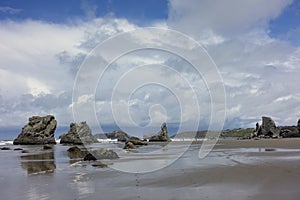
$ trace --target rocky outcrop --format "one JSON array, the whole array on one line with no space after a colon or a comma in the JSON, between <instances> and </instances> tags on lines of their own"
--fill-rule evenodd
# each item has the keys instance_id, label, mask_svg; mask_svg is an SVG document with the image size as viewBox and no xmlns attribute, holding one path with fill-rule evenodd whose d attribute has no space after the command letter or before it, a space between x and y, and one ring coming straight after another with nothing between
<instances>
[{"instance_id":1,"label":"rocky outcrop","mask_svg":"<svg viewBox=\"0 0 300 200\"><path fill-rule=\"evenodd\" d=\"M129 138L128 134L122 131L112 131L114 132L107 133L105 134L107 138L112 139L116 139L121 142L126 142Z\"/></svg>"},{"instance_id":2,"label":"rocky outcrop","mask_svg":"<svg viewBox=\"0 0 300 200\"><path fill-rule=\"evenodd\" d=\"M80 145L88 143L93 143L97 142L97 140L92 134L91 130L87 124L86 122L82 122L78 124L76 123L72 123L71 122L69 131L61 136L60 144L71 144Z\"/></svg>"},{"instance_id":3,"label":"rocky outcrop","mask_svg":"<svg viewBox=\"0 0 300 200\"><path fill-rule=\"evenodd\" d=\"M149 139L149 142L167 142L171 141L169 137L168 136L167 128L166 123L163 123L161 127L161 131L160 134L154 135Z\"/></svg>"},{"instance_id":4,"label":"rocky outcrop","mask_svg":"<svg viewBox=\"0 0 300 200\"><path fill-rule=\"evenodd\" d=\"M277 128L281 129L280 130L280 136L284 138L296 137L300 137L300 135L299 130L297 126L282 126Z\"/></svg>"},{"instance_id":5,"label":"rocky outcrop","mask_svg":"<svg viewBox=\"0 0 300 200\"><path fill-rule=\"evenodd\" d=\"M256 128L252 136L252 138L258 138L256 137L263 138L277 138L281 137L285 138L292 137L300 137L300 119L298 120L297 125L298 126L276 126L275 122L269 117L262 117L262 125L259 125L259 123L256 124Z\"/></svg>"},{"instance_id":6,"label":"rocky outcrop","mask_svg":"<svg viewBox=\"0 0 300 200\"><path fill-rule=\"evenodd\" d=\"M54 137L54 133L56 129L57 123L57 122L54 117L55 116L49 115L41 117L42 116L34 116L29 118L29 123L22 128L22 131L14 141L13 144L17 145L21 144L22 145L30 145L51 144L56 144L55 138Z\"/></svg>"},{"instance_id":7,"label":"rocky outcrop","mask_svg":"<svg viewBox=\"0 0 300 200\"><path fill-rule=\"evenodd\" d=\"M277 128L275 123L271 117L267 117L263 116L262 119L261 134L265 136L273 137L274 138L279 137L280 130Z\"/></svg>"}]
</instances>

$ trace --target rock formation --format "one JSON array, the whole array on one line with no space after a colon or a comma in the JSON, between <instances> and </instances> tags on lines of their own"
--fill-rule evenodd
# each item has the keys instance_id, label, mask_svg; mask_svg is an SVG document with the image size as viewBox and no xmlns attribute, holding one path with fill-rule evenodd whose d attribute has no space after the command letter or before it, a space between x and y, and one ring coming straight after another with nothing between
<instances>
[{"instance_id":1,"label":"rock formation","mask_svg":"<svg viewBox=\"0 0 300 200\"><path fill-rule=\"evenodd\" d=\"M29 118L29 123L22 128L22 131L14 141L13 144L18 145L18 144L25 145L30 145L51 144L56 144L54 136L55 128L56 130L57 123L53 115L49 115L42 117L38 116L34 116Z\"/></svg>"},{"instance_id":2,"label":"rock formation","mask_svg":"<svg viewBox=\"0 0 300 200\"><path fill-rule=\"evenodd\" d=\"M161 127L161 131L160 134L153 135L149 140L151 142L168 142L170 141L170 137L169 139L167 129L166 123L163 123Z\"/></svg>"},{"instance_id":3,"label":"rock formation","mask_svg":"<svg viewBox=\"0 0 300 200\"><path fill-rule=\"evenodd\" d=\"M261 134L265 136L273 137L274 138L279 137L280 130L277 128L275 123L272 118L263 116L262 119Z\"/></svg>"},{"instance_id":4,"label":"rock formation","mask_svg":"<svg viewBox=\"0 0 300 200\"><path fill-rule=\"evenodd\" d=\"M112 131L114 132L107 133L105 134L107 138L114 139L116 139L121 142L126 142L129 138L128 134L122 131Z\"/></svg>"},{"instance_id":5,"label":"rock formation","mask_svg":"<svg viewBox=\"0 0 300 200\"><path fill-rule=\"evenodd\" d=\"M91 130L87 124L86 122L82 122L78 124L76 123L72 123L71 122L69 131L61 136L60 144L75 144L80 145L88 143L93 143L97 142L97 140L92 134Z\"/></svg>"},{"instance_id":6,"label":"rock formation","mask_svg":"<svg viewBox=\"0 0 300 200\"><path fill-rule=\"evenodd\" d=\"M130 137L125 143L124 149L136 149L136 146L147 145L148 145L148 142L142 140L136 137Z\"/></svg>"},{"instance_id":7,"label":"rock formation","mask_svg":"<svg viewBox=\"0 0 300 200\"><path fill-rule=\"evenodd\" d=\"M269 117L262 117L262 125L259 125L259 123L256 124L256 129L253 134L252 137L253 138L259 137L264 138L277 138L281 137L285 138L290 137L300 137L300 119L298 120L297 125L298 126L276 126L275 122Z\"/></svg>"}]
</instances>

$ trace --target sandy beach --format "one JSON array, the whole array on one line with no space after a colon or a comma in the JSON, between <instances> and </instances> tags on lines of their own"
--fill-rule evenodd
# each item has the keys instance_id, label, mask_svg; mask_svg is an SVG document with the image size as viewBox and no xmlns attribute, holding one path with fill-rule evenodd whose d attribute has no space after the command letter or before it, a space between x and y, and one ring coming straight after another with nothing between
<instances>
[{"instance_id":1,"label":"sandy beach","mask_svg":"<svg viewBox=\"0 0 300 200\"><path fill-rule=\"evenodd\" d=\"M103 162L108 164L109 168L101 168L93 167L91 162L76 161L68 157L67 150L68 146L56 145L53 150L42 150L42 146L8 146L12 150L0 151L1 164L0 169L0 188L2 199L125 199L173 199L240 199L259 199L264 200L273 199L299 199L300 192L298 188L300 177L300 139L266 139L264 140L219 140L213 150L203 160L198 157L201 142L193 143L185 153L172 164L148 173L128 173L116 170L117 166L132 165L139 161L155 161L167 159L167 157L151 154L142 154L135 152L129 152L127 157L122 156L117 160L104 160ZM162 147L154 144L142 148L138 151L145 152ZM29 153L22 153L12 149L19 147L26 149ZM172 148L181 149L183 144L179 142L174 144ZM108 144L98 144L94 147L108 147Z\"/></svg>"}]
</instances>

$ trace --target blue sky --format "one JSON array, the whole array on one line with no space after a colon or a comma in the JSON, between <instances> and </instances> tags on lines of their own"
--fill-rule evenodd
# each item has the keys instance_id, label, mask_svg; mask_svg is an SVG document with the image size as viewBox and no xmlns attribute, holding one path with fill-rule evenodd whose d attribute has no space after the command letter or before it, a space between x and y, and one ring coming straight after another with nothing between
<instances>
[{"instance_id":1,"label":"blue sky","mask_svg":"<svg viewBox=\"0 0 300 200\"><path fill-rule=\"evenodd\" d=\"M73 120L72 109L72 95L75 78L83 60L93 48L105 40L118 34L149 26L173 29L188 35L204 47L217 65L224 82L227 100L225 128L254 127L256 122L260 120L262 115L272 116L278 124L293 125L300 116L300 92L299 88L300 64L300 0L190 0L186 1L180 0L86 0L61 1L57 0L0 0L0 127L21 127L31 115L55 114L60 126L66 127ZM110 80L118 80L122 74L136 65L155 64L171 65L187 77L193 87L197 89L197 94L202 100L199 104L202 110L201 129L207 127L210 117L206 87L195 76L181 60L160 52L142 52L141 54L131 55L119 61L115 68L121 68L103 80L104 94L109 93L112 87ZM167 91L149 88L143 90L130 97L130 109L137 124L142 126L147 125L151 114L156 115L156 127L160 127L160 121L167 119L168 124L178 124L176 102L170 98ZM97 113L106 126L115 125L109 109L112 101L105 95L100 99L96 99ZM90 95L82 97L81 101L90 101ZM187 118L193 119L193 108ZM129 119L122 122L127 127L130 123ZM163 80L166 77L156 71ZM118 105L123 107L124 98ZM181 87L182 93L186 92L185 88ZM162 108L156 105L160 101ZM147 76L142 73L139 77Z\"/></svg>"},{"instance_id":2,"label":"blue sky","mask_svg":"<svg viewBox=\"0 0 300 200\"><path fill-rule=\"evenodd\" d=\"M0 7L9 7L20 10L20 12L13 14L2 12L0 15L1 19L16 19L20 20L29 18L32 19L49 21L55 23L67 23L71 20L76 18L83 19L87 17L86 9L95 9L95 17L102 17L113 14L115 17L122 18L126 18L138 24L144 24L149 21L166 19L168 12L168 2L165 0L149 0L145 1L135 0L96 0L87 0L89 1L79 0L64 1L56 0L50 1L46 0L42 1L36 0L28 0L24 1L16 0L4 0L0 2Z\"/></svg>"},{"instance_id":3,"label":"blue sky","mask_svg":"<svg viewBox=\"0 0 300 200\"><path fill-rule=\"evenodd\" d=\"M95 17L103 17L112 15L118 18L125 18L139 25L146 26L157 20L166 20L168 17L168 0L148 0L144 1L138 0L73 0L70 1L51 0L28 0L24 1L18 0L2 0L0 3L0 7L5 8L12 8L12 11L2 9L2 13L0 10L0 19L6 19L21 20L28 19L41 20L56 23L69 23L76 19L80 19L87 20L87 9L94 11ZM300 40L296 33L292 33L300 26L300 0L294 0L292 4L286 7L281 14L270 22L269 26L270 36L288 41L295 45L300 45Z\"/></svg>"}]
</instances>

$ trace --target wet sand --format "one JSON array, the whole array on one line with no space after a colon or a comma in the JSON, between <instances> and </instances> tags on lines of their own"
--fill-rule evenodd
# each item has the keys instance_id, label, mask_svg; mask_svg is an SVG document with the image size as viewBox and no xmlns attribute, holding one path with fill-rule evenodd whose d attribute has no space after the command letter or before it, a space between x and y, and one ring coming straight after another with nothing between
<instances>
[{"instance_id":1,"label":"wet sand","mask_svg":"<svg viewBox=\"0 0 300 200\"><path fill-rule=\"evenodd\" d=\"M92 167L92 162L72 161L67 155L67 146L56 145L54 149L45 151L38 147L24 147L31 153L25 154L14 151L0 151L1 164L0 169L0 191L3 199L122 199L168 199L173 200L178 199L229 199L251 199L260 200L299 199L300 193L299 187L300 179L300 139L272 139L268 140L220 140L209 155L201 160L198 156L201 142L194 143L183 155L172 164L150 173L127 173L114 169L120 164L131 165L138 160L144 161L149 160L154 161L166 159L162 156L150 154L146 156L132 152L128 153L129 157L113 161L102 161L110 166L106 168ZM140 151L159 148L159 146L149 145ZM174 144L172 148L181 149L183 144L179 142Z\"/></svg>"}]
</instances>

